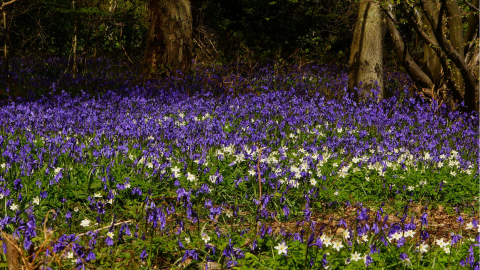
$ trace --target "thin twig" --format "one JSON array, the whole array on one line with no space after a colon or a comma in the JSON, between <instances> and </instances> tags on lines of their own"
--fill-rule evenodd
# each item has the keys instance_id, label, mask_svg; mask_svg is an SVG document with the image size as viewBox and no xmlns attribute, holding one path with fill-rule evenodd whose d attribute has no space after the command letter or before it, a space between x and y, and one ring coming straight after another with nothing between
<instances>
[{"instance_id":1,"label":"thin twig","mask_svg":"<svg viewBox=\"0 0 480 270\"><path fill-rule=\"evenodd\" d=\"M128 59L130 63L134 64L133 62L128 55L121 41L123 29L123 27L121 27L120 35L120 39L118 43L119 43Z\"/></svg>"},{"instance_id":2,"label":"thin twig","mask_svg":"<svg viewBox=\"0 0 480 270\"><path fill-rule=\"evenodd\" d=\"M477 12L480 11L478 7L476 7L472 4L465 0L462 1L470 7L476 10Z\"/></svg>"},{"instance_id":3,"label":"thin twig","mask_svg":"<svg viewBox=\"0 0 480 270\"><path fill-rule=\"evenodd\" d=\"M0 7L0 11L3 11L4 8L9 5L13 4L19 0L10 0L12 1L2 3L2 5Z\"/></svg>"},{"instance_id":4,"label":"thin twig","mask_svg":"<svg viewBox=\"0 0 480 270\"><path fill-rule=\"evenodd\" d=\"M127 224L133 222L133 220L127 220L129 221L118 222L114 224L107 226L94 230L94 231L98 231L97 232L101 230L107 229L113 226L117 226L123 224ZM78 237L86 235L86 233L84 233L76 235Z\"/></svg>"}]
</instances>

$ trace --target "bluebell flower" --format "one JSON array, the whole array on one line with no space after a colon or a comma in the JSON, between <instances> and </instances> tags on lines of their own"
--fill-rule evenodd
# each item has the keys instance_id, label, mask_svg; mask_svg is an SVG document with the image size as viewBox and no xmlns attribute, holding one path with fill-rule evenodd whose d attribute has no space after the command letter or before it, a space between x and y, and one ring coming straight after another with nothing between
<instances>
[{"instance_id":1,"label":"bluebell flower","mask_svg":"<svg viewBox=\"0 0 480 270\"><path fill-rule=\"evenodd\" d=\"M187 250L189 249L185 250L184 256L183 256L181 261L184 262L188 257L192 257L193 259L198 260L198 252L195 250Z\"/></svg>"},{"instance_id":2,"label":"bluebell flower","mask_svg":"<svg viewBox=\"0 0 480 270\"><path fill-rule=\"evenodd\" d=\"M344 220L343 219L342 217L337 225L338 226L344 226L346 229L348 227Z\"/></svg>"},{"instance_id":3,"label":"bluebell flower","mask_svg":"<svg viewBox=\"0 0 480 270\"><path fill-rule=\"evenodd\" d=\"M223 256L230 257L233 253L233 245L231 239L229 239L229 243L223 251L222 254Z\"/></svg>"},{"instance_id":4,"label":"bluebell flower","mask_svg":"<svg viewBox=\"0 0 480 270\"><path fill-rule=\"evenodd\" d=\"M96 258L95 254L92 250L87 256L88 257L84 260L88 262L95 260Z\"/></svg>"},{"instance_id":5,"label":"bluebell flower","mask_svg":"<svg viewBox=\"0 0 480 270\"><path fill-rule=\"evenodd\" d=\"M420 218L422 225L427 226L428 226L428 215L425 211L425 214L424 212Z\"/></svg>"},{"instance_id":6,"label":"bluebell flower","mask_svg":"<svg viewBox=\"0 0 480 270\"><path fill-rule=\"evenodd\" d=\"M140 259L143 261L148 257L148 253L147 253L145 248L144 248L141 253L140 255Z\"/></svg>"},{"instance_id":7,"label":"bluebell flower","mask_svg":"<svg viewBox=\"0 0 480 270\"><path fill-rule=\"evenodd\" d=\"M462 236L457 234L451 233L452 239L451 245L455 245L462 237Z\"/></svg>"},{"instance_id":8,"label":"bluebell flower","mask_svg":"<svg viewBox=\"0 0 480 270\"><path fill-rule=\"evenodd\" d=\"M114 244L114 242L112 238L108 237L105 239L105 242L108 247L109 246L113 246Z\"/></svg>"},{"instance_id":9,"label":"bluebell flower","mask_svg":"<svg viewBox=\"0 0 480 270\"><path fill-rule=\"evenodd\" d=\"M251 248L252 251L256 249L258 245L258 242L256 238L252 243Z\"/></svg>"},{"instance_id":10,"label":"bluebell flower","mask_svg":"<svg viewBox=\"0 0 480 270\"><path fill-rule=\"evenodd\" d=\"M215 255L216 251L216 247L214 245L206 244L205 243L205 247L207 250L211 250L213 255Z\"/></svg>"},{"instance_id":11,"label":"bluebell flower","mask_svg":"<svg viewBox=\"0 0 480 270\"><path fill-rule=\"evenodd\" d=\"M283 207L284 215L285 213L285 218L288 219L288 216L290 213L288 206L285 204Z\"/></svg>"},{"instance_id":12,"label":"bluebell flower","mask_svg":"<svg viewBox=\"0 0 480 270\"><path fill-rule=\"evenodd\" d=\"M238 266L238 262L237 262L233 260L228 260L226 264L227 269L229 269L233 267Z\"/></svg>"},{"instance_id":13,"label":"bluebell flower","mask_svg":"<svg viewBox=\"0 0 480 270\"><path fill-rule=\"evenodd\" d=\"M327 256L327 254L323 254L323 257L321 261L322 262L324 269L328 264L328 262L326 258Z\"/></svg>"},{"instance_id":14,"label":"bluebell flower","mask_svg":"<svg viewBox=\"0 0 480 270\"><path fill-rule=\"evenodd\" d=\"M397 248L398 248L402 247L405 243L406 241L405 237L402 236L397 242Z\"/></svg>"},{"instance_id":15,"label":"bluebell flower","mask_svg":"<svg viewBox=\"0 0 480 270\"><path fill-rule=\"evenodd\" d=\"M380 241L382 241L382 243L386 246L390 245L389 244L388 242L382 234L380 237Z\"/></svg>"},{"instance_id":16,"label":"bluebell flower","mask_svg":"<svg viewBox=\"0 0 480 270\"><path fill-rule=\"evenodd\" d=\"M429 239L429 234L426 230L422 230L421 233L422 242L423 241L427 241L425 240Z\"/></svg>"},{"instance_id":17,"label":"bluebell flower","mask_svg":"<svg viewBox=\"0 0 480 270\"><path fill-rule=\"evenodd\" d=\"M370 257L371 256L367 254L365 257L365 264L367 268L371 263L373 263L373 259Z\"/></svg>"},{"instance_id":18,"label":"bluebell flower","mask_svg":"<svg viewBox=\"0 0 480 270\"><path fill-rule=\"evenodd\" d=\"M462 225L463 225L464 221L461 215L460 214L456 220Z\"/></svg>"}]
</instances>

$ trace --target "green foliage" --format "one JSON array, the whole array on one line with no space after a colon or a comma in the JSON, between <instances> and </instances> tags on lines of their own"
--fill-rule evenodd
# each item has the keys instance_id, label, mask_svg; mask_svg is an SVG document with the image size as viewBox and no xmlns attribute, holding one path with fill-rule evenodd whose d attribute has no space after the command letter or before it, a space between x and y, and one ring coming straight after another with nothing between
<instances>
[{"instance_id":1,"label":"green foliage","mask_svg":"<svg viewBox=\"0 0 480 270\"><path fill-rule=\"evenodd\" d=\"M10 47L15 53L25 55L39 54L56 55L71 55L74 24L77 23L78 55L91 57L96 49L96 56L118 54L125 56L125 52L132 57L143 53L145 46L145 35L147 27L145 0L122 0L116 1L117 5L112 9L111 2L82 0L75 2L75 9L73 9L72 2L55 0L53 1L35 0L33 1L19 1L20 5L15 6L15 11L21 14L8 13L9 16L16 15L12 18L13 23L10 27L11 42Z\"/></svg>"}]
</instances>

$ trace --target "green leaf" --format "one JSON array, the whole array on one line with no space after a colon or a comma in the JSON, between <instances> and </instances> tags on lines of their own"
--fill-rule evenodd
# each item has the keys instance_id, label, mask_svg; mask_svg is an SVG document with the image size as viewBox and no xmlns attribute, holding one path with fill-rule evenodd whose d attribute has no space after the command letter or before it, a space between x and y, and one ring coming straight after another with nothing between
<instances>
[{"instance_id":1,"label":"green leaf","mask_svg":"<svg viewBox=\"0 0 480 270\"><path fill-rule=\"evenodd\" d=\"M102 183L97 181L97 182L92 183L92 186L91 184L90 189L97 189L102 187Z\"/></svg>"},{"instance_id":2,"label":"green leaf","mask_svg":"<svg viewBox=\"0 0 480 270\"><path fill-rule=\"evenodd\" d=\"M257 256L256 256L253 254L249 252L246 252L245 254L245 258L248 259L253 259L257 260Z\"/></svg>"}]
</instances>

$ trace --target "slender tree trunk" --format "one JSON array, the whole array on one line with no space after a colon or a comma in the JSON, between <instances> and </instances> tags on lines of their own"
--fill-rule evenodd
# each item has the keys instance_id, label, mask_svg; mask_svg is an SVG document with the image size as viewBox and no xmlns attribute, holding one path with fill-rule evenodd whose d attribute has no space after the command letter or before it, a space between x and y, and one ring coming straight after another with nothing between
<instances>
[{"instance_id":1,"label":"slender tree trunk","mask_svg":"<svg viewBox=\"0 0 480 270\"><path fill-rule=\"evenodd\" d=\"M356 97L357 101L364 99L367 93L371 94L371 90L375 88L375 81L380 88L379 99L380 100L386 97L386 93L383 81L383 47L385 35L385 19L380 4L376 1L365 1L360 4L359 12L354 31L354 35L352 45L349 64L349 70L348 93L355 93L355 87L363 89L360 97ZM359 82L363 84L360 86Z\"/></svg>"},{"instance_id":2,"label":"slender tree trunk","mask_svg":"<svg viewBox=\"0 0 480 270\"><path fill-rule=\"evenodd\" d=\"M387 26L391 36L393 42L395 47L397 57L399 61L405 68L410 77L414 80L415 84L419 85L420 87L427 88L431 89L434 85L431 79L416 63L411 57L406 47L399 30L397 28L396 18L393 12L393 5L390 4L386 14Z\"/></svg>"},{"instance_id":3,"label":"slender tree trunk","mask_svg":"<svg viewBox=\"0 0 480 270\"><path fill-rule=\"evenodd\" d=\"M7 88L10 88L10 84L9 67L9 53L8 49L9 35L9 30L7 26L7 19L6 12L4 9L3 13L4 29L4 71Z\"/></svg>"},{"instance_id":4,"label":"slender tree trunk","mask_svg":"<svg viewBox=\"0 0 480 270\"><path fill-rule=\"evenodd\" d=\"M153 73L168 70L189 70L192 63L192 20L190 0L166 0L162 1L152 0L148 0L148 8L149 30L147 38L147 46L144 57L142 72L147 79Z\"/></svg>"},{"instance_id":5,"label":"slender tree trunk","mask_svg":"<svg viewBox=\"0 0 480 270\"><path fill-rule=\"evenodd\" d=\"M440 77L442 69L442 64L441 64L436 52L427 44L424 44L424 48L422 69L430 78L434 83L439 83L438 81ZM428 23L427 19L424 14L415 9L413 10L413 14L418 24L423 26ZM429 1L425 3L433 10L437 10L438 13L437 8L433 2ZM433 30L430 27L424 30L427 31L428 35L432 37L434 36Z\"/></svg>"},{"instance_id":6,"label":"slender tree trunk","mask_svg":"<svg viewBox=\"0 0 480 270\"><path fill-rule=\"evenodd\" d=\"M479 13L475 14L475 10L472 9L469 14L467 31L464 37L464 42L466 43L464 52L466 59L467 57L466 56L470 51L473 47L475 42L475 38L478 36L479 28L478 30L479 18ZM471 2L474 7L478 7L479 5L479 0L474 0Z\"/></svg>"},{"instance_id":7,"label":"slender tree trunk","mask_svg":"<svg viewBox=\"0 0 480 270\"><path fill-rule=\"evenodd\" d=\"M474 57L476 52L475 51L475 46L479 47L477 46L479 45L474 42L476 41L474 41L468 45L469 49L469 50L465 57L465 63L466 61L467 65L470 65L471 61L476 57ZM474 69L473 71L475 71ZM478 44L478 41L477 42Z\"/></svg>"},{"instance_id":8,"label":"slender tree trunk","mask_svg":"<svg viewBox=\"0 0 480 270\"><path fill-rule=\"evenodd\" d=\"M90 40L92 29L92 27L88 27L88 31L85 31L84 41L84 45L82 49L84 57L83 58L83 63L81 66L84 76L87 72L87 60L88 58L86 52L88 51L90 44ZM92 19L89 15L88 17L89 21L92 21Z\"/></svg>"},{"instance_id":9,"label":"slender tree trunk","mask_svg":"<svg viewBox=\"0 0 480 270\"><path fill-rule=\"evenodd\" d=\"M77 21L75 17L74 21L74 25L73 34L74 34L73 41L73 78L76 79L77 77ZM72 1L72 5L74 11L75 9L75 1Z\"/></svg>"},{"instance_id":10,"label":"slender tree trunk","mask_svg":"<svg viewBox=\"0 0 480 270\"><path fill-rule=\"evenodd\" d=\"M449 38L451 43L453 47L461 56L465 56L464 51L465 45L463 33L463 25L462 21L460 8L457 4L456 0L448 0L446 6L448 19L447 23L449 31ZM463 79L459 69L456 65L452 67L453 79L456 86L460 91L463 96L465 93L465 87Z\"/></svg>"},{"instance_id":11,"label":"slender tree trunk","mask_svg":"<svg viewBox=\"0 0 480 270\"><path fill-rule=\"evenodd\" d=\"M449 67L448 61L449 62L448 58L443 49L441 49L434 34L433 29L437 29L437 24L438 18L431 15L440 13L433 10L431 2L422 2L423 6L423 13L425 16L427 22L423 22L419 19L420 17L418 11L414 8L409 11L407 7L406 2L401 2L401 5L404 11L407 15L408 20L415 30L418 35L423 39L425 43L430 45L437 57L444 73L445 84L449 90L452 90L453 98L459 101L463 100L463 96L462 94L455 84L452 78L452 71ZM439 85L438 80L433 82ZM426 29L425 31L423 25L425 23ZM417 19L413 18L417 16Z\"/></svg>"},{"instance_id":12,"label":"slender tree trunk","mask_svg":"<svg viewBox=\"0 0 480 270\"><path fill-rule=\"evenodd\" d=\"M429 45L425 43L424 45L423 62L423 66L422 70L429 76L434 83L439 83L438 81L440 77L442 69L442 66L438 57L436 53ZM416 19L421 25L425 25L427 21L425 15L422 15L417 12L415 12ZM433 37L434 35L432 28L427 28L426 30L429 36ZM431 5L432 10L435 10L435 6Z\"/></svg>"},{"instance_id":13,"label":"slender tree trunk","mask_svg":"<svg viewBox=\"0 0 480 270\"><path fill-rule=\"evenodd\" d=\"M449 35L450 41L457 52L463 56L464 56L464 46L463 25L461 16L462 16L460 9L456 1L449 0L446 5L447 9L447 13L448 19L447 23L449 30Z\"/></svg>"},{"instance_id":14,"label":"slender tree trunk","mask_svg":"<svg viewBox=\"0 0 480 270\"><path fill-rule=\"evenodd\" d=\"M93 72L96 72L97 68L96 66L97 54L98 38L98 29L95 29L95 42L94 49L93 60L92 69L93 67Z\"/></svg>"},{"instance_id":15,"label":"slender tree trunk","mask_svg":"<svg viewBox=\"0 0 480 270\"><path fill-rule=\"evenodd\" d=\"M476 102L476 91L477 85L475 84L475 80L465 61L464 56L458 53L458 52L446 38L442 30L442 27L436 27L436 30L434 32L440 46L448 57L459 69L465 86L464 91L464 100L468 110L474 110L478 109L478 105ZM446 3L446 0L442 0L440 11L438 24L441 26L443 15L443 13L448 7Z\"/></svg>"},{"instance_id":16,"label":"slender tree trunk","mask_svg":"<svg viewBox=\"0 0 480 270\"><path fill-rule=\"evenodd\" d=\"M422 70L430 77L432 81L438 80L439 77L442 69L441 64L435 52L428 44L424 44L423 63L423 65Z\"/></svg>"}]
</instances>

